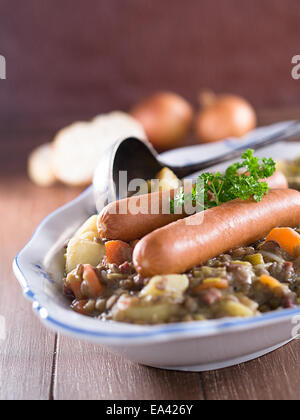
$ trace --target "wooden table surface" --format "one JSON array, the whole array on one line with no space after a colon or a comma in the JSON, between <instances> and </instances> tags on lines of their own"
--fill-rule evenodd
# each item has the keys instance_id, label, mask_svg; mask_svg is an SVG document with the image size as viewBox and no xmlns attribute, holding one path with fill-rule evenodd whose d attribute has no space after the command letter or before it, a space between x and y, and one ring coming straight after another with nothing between
<instances>
[{"instance_id":1,"label":"wooden table surface","mask_svg":"<svg viewBox=\"0 0 300 420\"><path fill-rule=\"evenodd\" d=\"M31 145L47 140L60 123L57 118L45 125L41 124L34 128L24 125L20 128L1 129L0 186L0 217L1 223L0 246L1 250L0 259L1 279L2 289L0 295L0 323L5 318L6 332L6 339L0 339L0 399L40 399L44 400L81 399L135 399L139 400L152 399L156 400L171 399L221 400L260 399L300 399L300 343L296 341L271 354L249 363L215 372L203 373L185 373L164 371L137 365L112 354L98 346L57 335L43 327L32 311L30 303L24 299L20 288L12 272L12 261L14 256L29 240L36 225L50 212L76 196L79 191L61 186L48 189L41 189L31 184L26 177L26 155ZM299 110L262 111L260 121L267 123L299 116Z\"/></svg>"}]
</instances>

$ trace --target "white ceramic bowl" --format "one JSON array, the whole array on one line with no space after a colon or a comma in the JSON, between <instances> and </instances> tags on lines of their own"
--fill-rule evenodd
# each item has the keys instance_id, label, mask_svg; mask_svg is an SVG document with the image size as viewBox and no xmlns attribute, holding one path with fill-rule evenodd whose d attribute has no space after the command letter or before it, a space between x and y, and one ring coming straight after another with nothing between
<instances>
[{"instance_id":1,"label":"white ceramic bowl","mask_svg":"<svg viewBox=\"0 0 300 420\"><path fill-rule=\"evenodd\" d=\"M256 318L244 319L226 319L203 322L182 323L154 326L140 326L111 322L105 323L76 313L69 309L69 301L63 296L61 282L64 262L63 253L63 244L88 217L95 213L95 208L92 188L89 188L78 198L51 214L40 224L29 243L16 257L13 264L15 273L23 289L24 295L33 302L33 309L47 327L63 334L97 343L136 362L151 366L170 369L194 371L202 371L227 367L256 358L282 346L293 338L292 332L299 321L300 308L269 313ZM259 154L286 157L294 156L300 153L300 145L286 145L278 145ZM179 159L182 163L184 155L191 156L196 159L205 152L202 146L195 147L165 154L164 159L174 162Z\"/></svg>"}]
</instances>

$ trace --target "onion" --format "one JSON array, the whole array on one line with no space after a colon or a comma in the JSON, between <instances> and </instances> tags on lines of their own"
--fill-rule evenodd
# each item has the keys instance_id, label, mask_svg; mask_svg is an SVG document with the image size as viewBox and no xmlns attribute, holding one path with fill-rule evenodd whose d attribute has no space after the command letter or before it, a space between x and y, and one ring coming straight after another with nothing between
<instances>
[{"instance_id":1,"label":"onion","mask_svg":"<svg viewBox=\"0 0 300 420\"><path fill-rule=\"evenodd\" d=\"M179 145L179 144L189 132L193 118L193 110L191 106L187 101L177 94L166 92L159 92L135 106L130 114L142 124L151 143L157 148L161 150L168 149Z\"/></svg>"},{"instance_id":2,"label":"onion","mask_svg":"<svg viewBox=\"0 0 300 420\"><path fill-rule=\"evenodd\" d=\"M244 99L238 96L232 95L216 95L211 92L204 92L200 97L202 108L196 119L196 135L199 142L214 142L222 140L229 137L241 137L243 136L256 127L257 121L256 114L252 106Z\"/></svg>"},{"instance_id":3,"label":"onion","mask_svg":"<svg viewBox=\"0 0 300 420\"><path fill-rule=\"evenodd\" d=\"M266 251L260 251L260 252L264 257L268 258L272 261L278 262L279 263L283 263L285 262L284 259L274 253Z\"/></svg>"}]
</instances>

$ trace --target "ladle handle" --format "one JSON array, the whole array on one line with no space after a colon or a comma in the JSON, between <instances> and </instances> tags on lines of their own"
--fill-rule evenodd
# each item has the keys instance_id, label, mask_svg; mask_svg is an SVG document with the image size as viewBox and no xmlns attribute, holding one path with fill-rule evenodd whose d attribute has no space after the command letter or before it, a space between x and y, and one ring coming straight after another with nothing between
<instances>
[{"instance_id":1,"label":"ladle handle","mask_svg":"<svg viewBox=\"0 0 300 420\"><path fill-rule=\"evenodd\" d=\"M206 160L199 163L195 163L180 167L181 166L174 166L170 167L174 172L180 179L192 174L211 167L240 157L242 152L247 150L249 148L256 150L260 149L269 145L274 144L285 141L295 138L300 137L300 121L294 121L287 127L274 134L267 136L263 139L253 142L248 143L238 147L231 151L224 154L211 159Z\"/></svg>"}]
</instances>

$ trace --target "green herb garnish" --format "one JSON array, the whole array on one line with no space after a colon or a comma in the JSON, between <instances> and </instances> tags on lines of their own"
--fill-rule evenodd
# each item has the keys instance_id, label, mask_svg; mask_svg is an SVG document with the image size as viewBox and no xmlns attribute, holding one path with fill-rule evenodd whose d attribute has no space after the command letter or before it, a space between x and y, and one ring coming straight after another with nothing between
<instances>
[{"instance_id":1,"label":"green herb garnish","mask_svg":"<svg viewBox=\"0 0 300 420\"><path fill-rule=\"evenodd\" d=\"M276 169L276 165L273 159L264 158L261 160L253 155L254 151L250 149L242 155L243 161L235 163L227 168L225 174L217 173L205 173L200 176L189 194L185 194L184 187L180 188L174 200L170 200L171 212L175 213L175 208L182 207L186 204L191 203L202 210L206 210L218 206L223 203L238 199L246 200L253 198L256 202L260 202L269 190L267 182L261 180L272 176Z\"/></svg>"}]
</instances>

